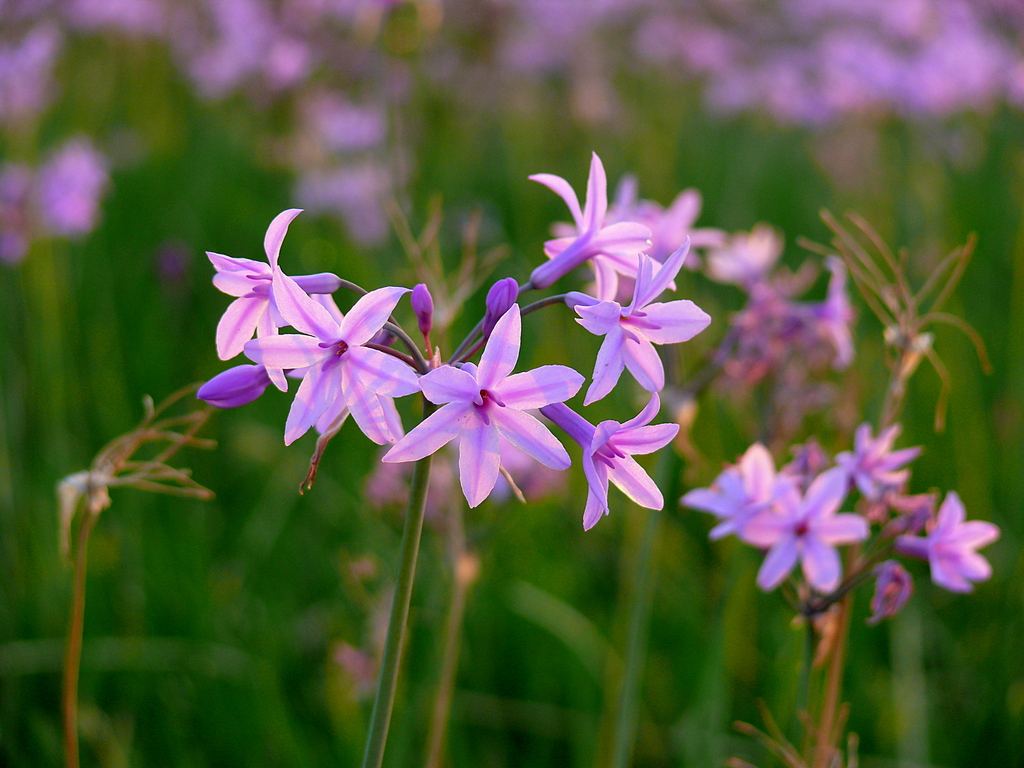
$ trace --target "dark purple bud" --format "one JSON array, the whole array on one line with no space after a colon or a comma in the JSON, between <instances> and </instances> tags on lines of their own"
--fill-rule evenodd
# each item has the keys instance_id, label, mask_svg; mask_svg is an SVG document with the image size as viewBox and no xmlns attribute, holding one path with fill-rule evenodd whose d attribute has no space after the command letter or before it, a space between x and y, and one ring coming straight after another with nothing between
<instances>
[{"instance_id":1,"label":"dark purple bud","mask_svg":"<svg viewBox=\"0 0 1024 768\"><path fill-rule=\"evenodd\" d=\"M517 281L510 277L498 281L490 288L486 300L486 311L483 324L483 334L485 338L489 337L497 321L508 311L518 298L519 290Z\"/></svg>"},{"instance_id":2,"label":"dark purple bud","mask_svg":"<svg viewBox=\"0 0 1024 768\"><path fill-rule=\"evenodd\" d=\"M432 328L434 306L432 298L426 284L422 283L416 285L412 291L410 299L413 309L416 315L420 332L425 337L429 334Z\"/></svg>"},{"instance_id":3,"label":"dark purple bud","mask_svg":"<svg viewBox=\"0 0 1024 768\"><path fill-rule=\"evenodd\" d=\"M872 615L868 620L868 624L875 624L894 615L906 604L913 592L913 581L910 575L899 562L890 559L876 567L875 572L877 576L875 592L870 604Z\"/></svg>"},{"instance_id":4,"label":"dark purple bud","mask_svg":"<svg viewBox=\"0 0 1024 768\"><path fill-rule=\"evenodd\" d=\"M224 371L201 386L196 397L218 408L233 408L245 405L259 398L271 382L264 365L240 365Z\"/></svg>"}]
</instances>

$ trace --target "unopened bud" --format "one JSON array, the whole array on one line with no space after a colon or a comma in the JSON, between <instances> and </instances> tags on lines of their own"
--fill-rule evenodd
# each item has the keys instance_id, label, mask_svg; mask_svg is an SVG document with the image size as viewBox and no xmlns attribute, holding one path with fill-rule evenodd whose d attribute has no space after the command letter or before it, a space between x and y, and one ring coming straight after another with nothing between
<instances>
[{"instance_id":1,"label":"unopened bud","mask_svg":"<svg viewBox=\"0 0 1024 768\"><path fill-rule=\"evenodd\" d=\"M426 285L422 283L416 285L412 291L410 299L413 309L416 315L419 329L422 335L426 338L432 328L434 307L432 297Z\"/></svg>"},{"instance_id":2,"label":"unopened bud","mask_svg":"<svg viewBox=\"0 0 1024 768\"><path fill-rule=\"evenodd\" d=\"M486 300L486 311L483 324L483 334L485 338L489 337L491 332L499 319L508 311L518 298L519 290L517 281L510 277L498 281L490 288Z\"/></svg>"},{"instance_id":3,"label":"unopened bud","mask_svg":"<svg viewBox=\"0 0 1024 768\"><path fill-rule=\"evenodd\" d=\"M261 365L241 365L229 369L219 374L202 385L197 393L196 397L218 408L233 408L242 406L254 401L261 396L271 382L265 367Z\"/></svg>"},{"instance_id":4,"label":"unopened bud","mask_svg":"<svg viewBox=\"0 0 1024 768\"><path fill-rule=\"evenodd\" d=\"M868 620L868 624L875 624L894 615L906 604L913 592L913 581L910 575L898 561L889 560L876 567L877 578L875 592L870 604L872 615Z\"/></svg>"}]
</instances>

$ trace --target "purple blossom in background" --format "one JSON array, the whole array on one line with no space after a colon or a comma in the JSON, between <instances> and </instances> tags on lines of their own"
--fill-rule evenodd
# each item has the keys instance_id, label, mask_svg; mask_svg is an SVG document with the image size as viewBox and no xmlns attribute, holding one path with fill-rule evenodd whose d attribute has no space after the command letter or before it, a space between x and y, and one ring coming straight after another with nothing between
<instances>
[{"instance_id":1,"label":"purple blossom in background","mask_svg":"<svg viewBox=\"0 0 1024 768\"><path fill-rule=\"evenodd\" d=\"M898 561L891 560L883 562L875 568L876 580L876 586L870 605L872 615L868 620L868 624L876 624L894 615L905 605L912 595L913 591L913 581L911 576Z\"/></svg>"},{"instance_id":2,"label":"purple blossom in background","mask_svg":"<svg viewBox=\"0 0 1024 768\"><path fill-rule=\"evenodd\" d=\"M972 591L974 582L986 580L991 576L991 565L976 550L992 543L1000 537L1000 529L988 521L965 521L966 517L964 505L955 491L950 491L939 508L937 517L925 537L901 536L896 540L896 550L902 554L929 560L933 582L950 591L964 593Z\"/></svg>"},{"instance_id":3,"label":"purple blossom in background","mask_svg":"<svg viewBox=\"0 0 1024 768\"><path fill-rule=\"evenodd\" d=\"M854 350L851 328L854 318L853 310L846 288L847 274L845 265L839 257L831 256L826 259L826 265L831 273L827 296L824 302L810 307L811 318L822 334L830 340L836 352L832 366L838 370L846 369L853 360Z\"/></svg>"},{"instance_id":4,"label":"purple blossom in background","mask_svg":"<svg viewBox=\"0 0 1024 768\"><path fill-rule=\"evenodd\" d=\"M51 233L68 237L82 236L92 231L98 218L100 201L109 184L108 161L87 139L77 138L67 142L50 157L39 169L36 184L36 202L41 222Z\"/></svg>"},{"instance_id":5,"label":"purple blossom in background","mask_svg":"<svg viewBox=\"0 0 1024 768\"><path fill-rule=\"evenodd\" d=\"M156 36L165 32L167 21L167 13L163 3L158 0L66 0L65 14L72 25L85 30L116 29L132 35Z\"/></svg>"},{"instance_id":6,"label":"purple blossom in background","mask_svg":"<svg viewBox=\"0 0 1024 768\"><path fill-rule=\"evenodd\" d=\"M777 505L793 508L799 501L799 493L796 481L786 474L776 473L773 459L768 450L761 443L754 443L743 455L734 467L728 467L716 479L711 487L691 490L681 498L681 504L713 514L721 520L708 536L714 540L732 533L744 540L743 532L747 523L755 516Z\"/></svg>"},{"instance_id":7,"label":"purple blossom in background","mask_svg":"<svg viewBox=\"0 0 1024 768\"><path fill-rule=\"evenodd\" d=\"M54 80L52 74L61 45L62 37L56 27L50 24L41 24L29 30L17 43L0 44L0 125L33 120L39 116L49 100Z\"/></svg>"},{"instance_id":8,"label":"purple blossom in background","mask_svg":"<svg viewBox=\"0 0 1024 768\"><path fill-rule=\"evenodd\" d=\"M646 407L634 418L624 423L610 420L602 422L596 427L560 402L540 409L541 413L560 427L583 447L583 468L588 481L588 495L582 524L585 530L592 528L601 517L609 513L608 488L610 481L638 505L651 509L661 509L664 505L663 495L654 482L632 456L652 453L667 445L679 431L679 424L649 425L660 410L660 399L655 393Z\"/></svg>"},{"instance_id":9,"label":"purple blossom in background","mask_svg":"<svg viewBox=\"0 0 1024 768\"><path fill-rule=\"evenodd\" d=\"M383 352L364 346L380 331L398 302L410 289L395 287L380 288L363 295L341 320L308 296L294 280L276 268L274 278L275 304L283 319L301 334L261 336L244 344L244 352L255 362L277 369L305 369L285 425L285 445L290 444L314 425L325 426L339 418L346 407L364 434L379 445L396 441L402 433L392 404L380 400L410 394L419 390L416 374L403 362Z\"/></svg>"},{"instance_id":10,"label":"purple blossom in background","mask_svg":"<svg viewBox=\"0 0 1024 768\"><path fill-rule=\"evenodd\" d=\"M349 166L342 166L306 171L301 174L295 189L295 196L305 208L312 211L342 216L352 238L363 244L370 245L382 243L388 234L388 224L383 202L391 192L393 184L389 174L383 167L368 162Z\"/></svg>"},{"instance_id":11,"label":"purple blossom in background","mask_svg":"<svg viewBox=\"0 0 1024 768\"><path fill-rule=\"evenodd\" d=\"M265 367L261 365L241 365L229 369L219 374L202 385L196 394L198 398L216 407L225 409L239 407L250 403L259 398L270 384L271 380Z\"/></svg>"},{"instance_id":12,"label":"purple blossom in background","mask_svg":"<svg viewBox=\"0 0 1024 768\"><path fill-rule=\"evenodd\" d=\"M765 224L758 224L748 233L743 232L730 235L722 247L711 250L707 260L707 272L709 277L720 282L736 284L749 291L764 279L775 264L783 250L783 240L773 227Z\"/></svg>"},{"instance_id":13,"label":"purple blossom in background","mask_svg":"<svg viewBox=\"0 0 1024 768\"><path fill-rule=\"evenodd\" d=\"M901 488L909 478L910 470L902 467L916 458L922 452L920 447L909 448L893 451L892 447L901 430L900 425L892 425L876 438L872 438L872 430L870 424L861 424L855 434L855 448L853 452L842 452L836 456L835 462L846 474L848 478L866 498L879 501L887 491Z\"/></svg>"},{"instance_id":14,"label":"purple blossom in background","mask_svg":"<svg viewBox=\"0 0 1024 768\"><path fill-rule=\"evenodd\" d=\"M530 282L536 288L546 288L579 266L590 261L597 277L599 298L614 298L617 290L617 273L636 276L636 256L649 246L650 229L634 222L619 222L605 225L607 209L607 178L599 157L593 152L587 187L585 206L581 209L575 192L566 180L550 174L535 174L528 178L548 187L562 198L570 209L576 229L573 235L547 241L544 246L545 254L551 261L536 268L531 275Z\"/></svg>"},{"instance_id":15,"label":"purple blossom in background","mask_svg":"<svg viewBox=\"0 0 1024 768\"><path fill-rule=\"evenodd\" d=\"M616 384L624 368L628 369L640 385L649 392L659 392L665 384L663 363L653 345L686 342L710 324L710 317L690 300L680 300L664 303L652 303L672 282L680 269L688 251L688 243L679 248L655 273L655 262L646 255L640 255L632 302L625 309L616 301L597 302L581 294L570 294L566 299L580 316L577 322L592 333L605 337L597 356L592 382L583 404L588 405L606 396Z\"/></svg>"},{"instance_id":16,"label":"purple blossom in background","mask_svg":"<svg viewBox=\"0 0 1024 768\"><path fill-rule=\"evenodd\" d=\"M818 592L830 592L838 586L841 575L840 559L835 546L866 540L869 535L869 526L864 518L855 514L835 514L847 494L847 475L841 468L833 468L820 475L810 486L799 503L778 507L770 512L757 515L748 521L743 530L743 539L754 546L770 549L757 576L757 585L766 592L776 588L799 561L808 584Z\"/></svg>"},{"instance_id":17,"label":"purple blossom in background","mask_svg":"<svg viewBox=\"0 0 1024 768\"><path fill-rule=\"evenodd\" d=\"M510 375L519 357L521 326L519 306L514 304L496 325L485 347L478 367L468 363L459 368L445 365L429 372L418 381L427 400L442 406L411 431L386 454L383 460L387 462L415 461L435 452L460 434L460 483L470 507L476 507L490 494L498 477L500 464L499 436L504 436L514 445L545 465L555 469L567 469L571 463L565 449L543 424L525 411L564 401L576 394L583 382L582 376L566 366L549 365L521 373Z\"/></svg>"},{"instance_id":18,"label":"purple blossom in background","mask_svg":"<svg viewBox=\"0 0 1024 768\"><path fill-rule=\"evenodd\" d=\"M5 163L0 169L0 261L10 264L19 263L25 256L28 249L30 236L29 199L33 182L33 172L26 166L14 163Z\"/></svg>"}]
</instances>

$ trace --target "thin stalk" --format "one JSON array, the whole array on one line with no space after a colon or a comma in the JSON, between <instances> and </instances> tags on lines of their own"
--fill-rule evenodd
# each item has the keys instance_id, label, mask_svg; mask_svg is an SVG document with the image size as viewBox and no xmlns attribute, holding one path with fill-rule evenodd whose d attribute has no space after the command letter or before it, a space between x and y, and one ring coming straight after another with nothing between
<instances>
[{"instance_id":1,"label":"thin stalk","mask_svg":"<svg viewBox=\"0 0 1024 768\"><path fill-rule=\"evenodd\" d=\"M662 510L645 510L647 518L636 560L636 579L632 590L624 668L611 750L613 768L626 768L630 765L639 719L641 678L646 658L647 640L656 582L657 548L664 514ZM656 470L657 484L663 491L666 499L671 500L677 496L681 461L677 453L670 447L660 453Z\"/></svg>"},{"instance_id":2,"label":"thin stalk","mask_svg":"<svg viewBox=\"0 0 1024 768\"><path fill-rule=\"evenodd\" d=\"M411 482L409 506L403 530L400 568L395 590L370 724L363 764L363 768L378 768L382 765L399 672L402 649L410 603L427 497L432 454L416 462ZM434 406L424 399L424 418L434 411Z\"/></svg>"},{"instance_id":3,"label":"thin stalk","mask_svg":"<svg viewBox=\"0 0 1024 768\"><path fill-rule=\"evenodd\" d=\"M87 564L87 553L90 534L98 515L85 507L81 513L74 563L73 591L68 633L64 659L62 686L62 704L65 768L79 768L78 736L78 684L83 633Z\"/></svg>"},{"instance_id":4,"label":"thin stalk","mask_svg":"<svg viewBox=\"0 0 1024 768\"><path fill-rule=\"evenodd\" d=\"M443 631L443 646L441 668L429 733L425 768L440 768L450 715L462 635L462 627L469 590L476 576L477 566L476 560L467 550L464 530L462 505L460 499L453 503L449 523L449 550L453 573L451 602Z\"/></svg>"},{"instance_id":5,"label":"thin stalk","mask_svg":"<svg viewBox=\"0 0 1024 768\"><path fill-rule=\"evenodd\" d=\"M853 594L849 591L839 603L838 625L835 644L830 653L820 718L817 725L816 745L813 763L814 768L828 768L832 763L837 716L839 712L839 698L841 694L846 652L846 645L848 637Z\"/></svg>"}]
</instances>

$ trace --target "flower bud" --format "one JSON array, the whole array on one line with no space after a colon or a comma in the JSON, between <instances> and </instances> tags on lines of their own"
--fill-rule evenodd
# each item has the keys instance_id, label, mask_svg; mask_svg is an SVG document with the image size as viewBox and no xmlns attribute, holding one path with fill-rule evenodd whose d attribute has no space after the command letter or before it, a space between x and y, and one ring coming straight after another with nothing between
<instances>
[{"instance_id":1,"label":"flower bud","mask_svg":"<svg viewBox=\"0 0 1024 768\"><path fill-rule=\"evenodd\" d=\"M913 592L913 581L910 575L898 561L888 560L876 567L875 572L877 576L875 592L870 604L872 615L868 620L868 624L875 624L894 615L906 604Z\"/></svg>"},{"instance_id":2,"label":"flower bud","mask_svg":"<svg viewBox=\"0 0 1024 768\"><path fill-rule=\"evenodd\" d=\"M420 332L425 337L429 334L432 328L434 306L432 298L426 284L420 283L413 288L410 299L414 311L416 315Z\"/></svg>"},{"instance_id":3,"label":"flower bud","mask_svg":"<svg viewBox=\"0 0 1024 768\"><path fill-rule=\"evenodd\" d=\"M517 281L510 277L498 281L489 289L486 301L486 311L483 323L483 334L485 338L489 337L497 321L508 311L518 298L519 290Z\"/></svg>"},{"instance_id":4,"label":"flower bud","mask_svg":"<svg viewBox=\"0 0 1024 768\"><path fill-rule=\"evenodd\" d=\"M233 408L243 406L259 398L271 382L265 367L261 365L241 365L229 369L219 374L202 385L197 393L197 398L219 408Z\"/></svg>"}]
</instances>

